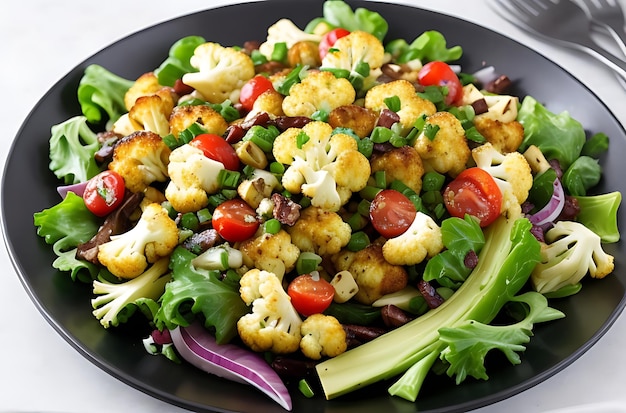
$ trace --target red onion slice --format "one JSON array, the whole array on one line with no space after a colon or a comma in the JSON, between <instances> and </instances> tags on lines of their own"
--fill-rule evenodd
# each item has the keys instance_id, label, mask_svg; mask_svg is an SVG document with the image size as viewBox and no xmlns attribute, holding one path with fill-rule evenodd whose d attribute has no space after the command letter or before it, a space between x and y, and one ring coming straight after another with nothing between
<instances>
[{"instance_id":1,"label":"red onion slice","mask_svg":"<svg viewBox=\"0 0 626 413\"><path fill-rule=\"evenodd\" d=\"M57 187L57 191L62 198L64 199L66 196L68 192L73 192L77 195L82 197L83 194L86 186L87 185L87 181L81 183L68 185L60 186Z\"/></svg>"},{"instance_id":2,"label":"red onion slice","mask_svg":"<svg viewBox=\"0 0 626 413\"><path fill-rule=\"evenodd\" d=\"M213 336L199 323L195 323L187 327L179 327L170 331L171 337L176 349L183 359L204 371L236 382L252 385L267 395L288 411L292 410L292 401L287 389L278 375L259 354L233 344L217 344Z\"/></svg>"},{"instance_id":3,"label":"red onion slice","mask_svg":"<svg viewBox=\"0 0 626 413\"><path fill-rule=\"evenodd\" d=\"M565 194L560 180L558 178L554 180L553 187L553 194L548 204L539 211L528 217L531 223L538 226L552 222L559 216L562 211L565 204Z\"/></svg>"}]
</instances>

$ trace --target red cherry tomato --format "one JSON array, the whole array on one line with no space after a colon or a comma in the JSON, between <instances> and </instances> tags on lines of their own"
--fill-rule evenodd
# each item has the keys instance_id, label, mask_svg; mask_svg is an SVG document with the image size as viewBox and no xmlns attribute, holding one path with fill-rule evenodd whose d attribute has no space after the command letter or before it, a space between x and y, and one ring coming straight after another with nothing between
<instances>
[{"instance_id":1,"label":"red cherry tomato","mask_svg":"<svg viewBox=\"0 0 626 413\"><path fill-rule=\"evenodd\" d=\"M125 193L125 184L121 175L111 170L106 170L97 175L89 180L84 190L83 197L85 204L90 211L97 216L103 217L109 214L117 208L123 201Z\"/></svg>"},{"instance_id":2,"label":"red cherry tomato","mask_svg":"<svg viewBox=\"0 0 626 413\"><path fill-rule=\"evenodd\" d=\"M425 64L420 70L418 76L419 83L424 86L447 86L448 93L444 102L448 105L453 105L458 103L462 97L462 86L458 77L449 65L441 61L433 61Z\"/></svg>"},{"instance_id":3,"label":"red cherry tomato","mask_svg":"<svg viewBox=\"0 0 626 413\"><path fill-rule=\"evenodd\" d=\"M268 90L272 90L273 86L272 82L266 77L261 75L257 75L245 83L240 92L240 102L244 108L248 111L252 110L254 103L260 95Z\"/></svg>"},{"instance_id":4,"label":"red cherry tomato","mask_svg":"<svg viewBox=\"0 0 626 413\"><path fill-rule=\"evenodd\" d=\"M212 216L212 225L222 238L230 242L238 242L246 240L253 236L259 227L259 223L257 219L255 210L244 201L240 199L233 199L224 202L217 206Z\"/></svg>"},{"instance_id":5,"label":"red cherry tomato","mask_svg":"<svg viewBox=\"0 0 626 413\"><path fill-rule=\"evenodd\" d=\"M219 135L211 134L199 134L189 144L203 151L204 155L209 158L222 163L227 170L239 170L239 159L234 148Z\"/></svg>"},{"instance_id":6,"label":"red cherry tomato","mask_svg":"<svg viewBox=\"0 0 626 413\"><path fill-rule=\"evenodd\" d=\"M319 44L319 54L321 59L323 59L339 38L347 36L351 32L347 30L342 28L336 28L325 34L322 38Z\"/></svg>"},{"instance_id":7,"label":"red cherry tomato","mask_svg":"<svg viewBox=\"0 0 626 413\"><path fill-rule=\"evenodd\" d=\"M335 291L334 287L327 281L322 278L317 274L313 275L309 274L304 274L297 277L289 284L287 292L295 309L301 314L305 316L309 316L313 314L321 313L329 307L334 297Z\"/></svg>"},{"instance_id":8,"label":"red cherry tomato","mask_svg":"<svg viewBox=\"0 0 626 413\"><path fill-rule=\"evenodd\" d=\"M378 231L380 235L386 238L392 238L400 235L406 231L412 223L417 212L416 207L405 195L398 191L391 189L386 189L377 194L371 203L369 212L372 225Z\"/></svg>"},{"instance_id":9,"label":"red cherry tomato","mask_svg":"<svg viewBox=\"0 0 626 413\"><path fill-rule=\"evenodd\" d=\"M443 196L445 205L449 213L453 216L462 218L467 214L478 218L481 227L485 227L495 221L500 214L502 203L502 194L497 184L491 175L483 169L476 167L466 169L462 172L452 181L447 186L444 190Z\"/></svg>"}]
</instances>

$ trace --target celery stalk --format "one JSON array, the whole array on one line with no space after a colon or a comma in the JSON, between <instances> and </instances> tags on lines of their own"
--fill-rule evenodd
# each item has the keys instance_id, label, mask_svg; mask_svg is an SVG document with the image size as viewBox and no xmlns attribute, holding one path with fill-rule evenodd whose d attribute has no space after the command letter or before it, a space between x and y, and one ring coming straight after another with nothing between
<instances>
[{"instance_id":1,"label":"celery stalk","mask_svg":"<svg viewBox=\"0 0 626 413\"><path fill-rule=\"evenodd\" d=\"M540 244L530 233L530 224L527 219L516 217L501 217L485 231L485 244L479 256L479 263L456 293L442 305L407 324L376 339L317 365L317 372L327 399L331 399L384 379L388 379L405 372L417 363L424 372L413 372L416 378L423 381L427 372L446 345L440 340L439 329L446 327L451 329L467 320L475 320L485 324L491 322L501 309L522 287L527 281L533 268L540 258ZM421 383L414 387L419 390Z\"/></svg>"}]
</instances>

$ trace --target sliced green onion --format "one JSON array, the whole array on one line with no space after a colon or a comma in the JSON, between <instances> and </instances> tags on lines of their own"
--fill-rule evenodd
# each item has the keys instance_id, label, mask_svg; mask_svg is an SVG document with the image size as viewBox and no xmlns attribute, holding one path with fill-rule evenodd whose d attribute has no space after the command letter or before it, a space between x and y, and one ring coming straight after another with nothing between
<instances>
[{"instance_id":1,"label":"sliced green onion","mask_svg":"<svg viewBox=\"0 0 626 413\"><path fill-rule=\"evenodd\" d=\"M272 61L283 62L285 61L287 57L288 49L287 44L284 42L279 42L274 45L274 47L273 51L271 55L271 59Z\"/></svg>"},{"instance_id":2,"label":"sliced green onion","mask_svg":"<svg viewBox=\"0 0 626 413\"><path fill-rule=\"evenodd\" d=\"M384 143L389 141L393 134L392 130L388 128L380 126L376 126L373 130L370 136L370 140L374 143Z\"/></svg>"},{"instance_id":3,"label":"sliced green onion","mask_svg":"<svg viewBox=\"0 0 626 413\"><path fill-rule=\"evenodd\" d=\"M314 392L309 384L306 380L307 379L301 379L298 384L298 387L301 393L307 398L311 398L314 396Z\"/></svg>"},{"instance_id":4,"label":"sliced green onion","mask_svg":"<svg viewBox=\"0 0 626 413\"><path fill-rule=\"evenodd\" d=\"M364 228L367 224L369 222L367 218L363 215L357 212L352 215L346 222L350 225L352 231L358 231Z\"/></svg>"},{"instance_id":5,"label":"sliced green onion","mask_svg":"<svg viewBox=\"0 0 626 413\"><path fill-rule=\"evenodd\" d=\"M346 249L353 252L359 251L367 247L370 243L369 238L366 233L362 231L359 231L352 234L350 240L346 246Z\"/></svg>"},{"instance_id":6,"label":"sliced green onion","mask_svg":"<svg viewBox=\"0 0 626 413\"><path fill-rule=\"evenodd\" d=\"M212 215L208 208L204 208L198 211L197 212L197 216L200 224L210 221L211 221L212 217Z\"/></svg>"},{"instance_id":7,"label":"sliced green onion","mask_svg":"<svg viewBox=\"0 0 626 413\"><path fill-rule=\"evenodd\" d=\"M218 175L218 182L221 188L226 189L230 189L237 188L241 175L241 173L237 171L233 171L224 169L221 169Z\"/></svg>"},{"instance_id":8,"label":"sliced green onion","mask_svg":"<svg viewBox=\"0 0 626 413\"><path fill-rule=\"evenodd\" d=\"M264 222L263 227L264 232L273 235L278 233L281 229L281 222L276 219L272 218Z\"/></svg>"},{"instance_id":9,"label":"sliced green onion","mask_svg":"<svg viewBox=\"0 0 626 413\"><path fill-rule=\"evenodd\" d=\"M427 124L426 124L424 128L424 134L428 139L432 141L435 139L436 135L440 128L439 125Z\"/></svg>"},{"instance_id":10,"label":"sliced green onion","mask_svg":"<svg viewBox=\"0 0 626 413\"><path fill-rule=\"evenodd\" d=\"M445 182L445 176L435 171L430 171L425 173L422 179L422 191L441 191Z\"/></svg>"},{"instance_id":11,"label":"sliced green onion","mask_svg":"<svg viewBox=\"0 0 626 413\"><path fill-rule=\"evenodd\" d=\"M330 72L337 78L343 78L348 79L350 76L350 71L345 69L327 68L323 68L320 70Z\"/></svg>"},{"instance_id":12,"label":"sliced green onion","mask_svg":"<svg viewBox=\"0 0 626 413\"><path fill-rule=\"evenodd\" d=\"M193 212L190 212L183 214L181 218L181 226L184 228L189 229L193 231L196 231L199 227L199 221L197 215Z\"/></svg>"},{"instance_id":13,"label":"sliced green onion","mask_svg":"<svg viewBox=\"0 0 626 413\"><path fill-rule=\"evenodd\" d=\"M296 270L298 274L308 274L312 272L317 270L322 261L322 257L312 252L304 251L299 256L296 262Z\"/></svg>"},{"instance_id":14,"label":"sliced green onion","mask_svg":"<svg viewBox=\"0 0 626 413\"><path fill-rule=\"evenodd\" d=\"M359 190L359 195L364 199L370 201L372 201L375 197L382 189L374 186L367 185L367 186L360 191Z\"/></svg>"},{"instance_id":15,"label":"sliced green onion","mask_svg":"<svg viewBox=\"0 0 626 413\"><path fill-rule=\"evenodd\" d=\"M302 131L297 135L296 140L296 144L298 149L302 149L302 148L310 139L310 137L304 132Z\"/></svg>"},{"instance_id":16,"label":"sliced green onion","mask_svg":"<svg viewBox=\"0 0 626 413\"><path fill-rule=\"evenodd\" d=\"M258 49L256 49L251 52L250 56L255 66L257 66L268 62L268 60L266 56L261 53Z\"/></svg>"},{"instance_id":17,"label":"sliced green onion","mask_svg":"<svg viewBox=\"0 0 626 413\"><path fill-rule=\"evenodd\" d=\"M397 95L393 95L395 96L388 97L384 99L384 102L388 109L396 113L401 110L401 103L400 99Z\"/></svg>"},{"instance_id":18,"label":"sliced green onion","mask_svg":"<svg viewBox=\"0 0 626 413\"><path fill-rule=\"evenodd\" d=\"M365 217L368 217L371 204L371 202L365 199L362 199L359 203L357 207L357 209L358 213Z\"/></svg>"}]
</instances>

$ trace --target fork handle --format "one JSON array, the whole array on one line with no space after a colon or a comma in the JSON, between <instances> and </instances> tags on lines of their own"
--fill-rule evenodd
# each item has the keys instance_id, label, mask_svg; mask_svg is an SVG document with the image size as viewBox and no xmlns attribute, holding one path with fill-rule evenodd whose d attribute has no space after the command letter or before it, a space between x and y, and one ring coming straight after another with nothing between
<instances>
[{"instance_id":1,"label":"fork handle","mask_svg":"<svg viewBox=\"0 0 626 413\"><path fill-rule=\"evenodd\" d=\"M576 42L579 44L571 44L569 45L581 51L585 52L594 57L599 61L609 67L623 78L626 79L626 61L622 60L603 48L596 44L590 36L583 36Z\"/></svg>"}]
</instances>

